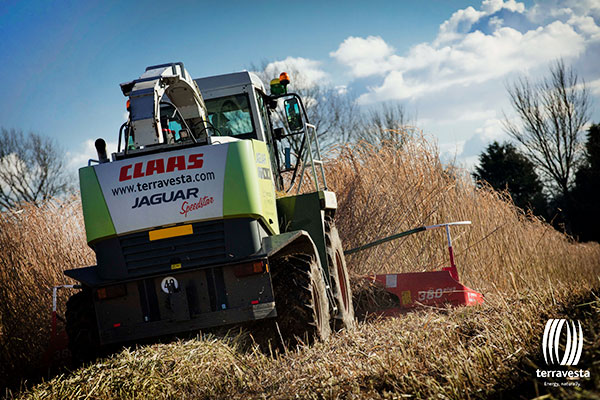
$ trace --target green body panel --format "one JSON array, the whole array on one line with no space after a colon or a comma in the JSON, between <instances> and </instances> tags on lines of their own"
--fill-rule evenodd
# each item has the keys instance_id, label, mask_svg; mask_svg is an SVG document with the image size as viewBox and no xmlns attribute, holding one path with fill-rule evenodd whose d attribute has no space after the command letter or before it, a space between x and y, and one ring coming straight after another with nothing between
<instances>
[{"instance_id":1,"label":"green body panel","mask_svg":"<svg viewBox=\"0 0 600 400\"><path fill-rule=\"evenodd\" d=\"M257 140L244 140L230 143L228 150L224 185L223 208L223 214L224 218L244 217L248 216L259 219L271 234L278 234L279 230L275 200L275 193L268 151L265 143Z\"/></svg>"},{"instance_id":2,"label":"green body panel","mask_svg":"<svg viewBox=\"0 0 600 400\"><path fill-rule=\"evenodd\" d=\"M82 203L82 208L85 225L87 241L89 243L101 238L111 237L116 235L115 229L101 189L95 172L93 167L90 166L79 169L80 188Z\"/></svg>"},{"instance_id":3,"label":"green body panel","mask_svg":"<svg viewBox=\"0 0 600 400\"><path fill-rule=\"evenodd\" d=\"M285 232L301 230L307 231L317 247L321 264L324 269L328 278L329 272L326 253L324 229L324 212L323 191L294 196L290 196L277 199L277 206L281 221L281 230Z\"/></svg>"}]
</instances>

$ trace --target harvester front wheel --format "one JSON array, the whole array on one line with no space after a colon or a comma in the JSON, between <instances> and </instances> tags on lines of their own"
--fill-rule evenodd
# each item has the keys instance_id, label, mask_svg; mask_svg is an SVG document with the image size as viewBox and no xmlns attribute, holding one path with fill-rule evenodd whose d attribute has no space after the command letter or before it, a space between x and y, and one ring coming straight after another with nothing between
<instances>
[{"instance_id":1,"label":"harvester front wheel","mask_svg":"<svg viewBox=\"0 0 600 400\"><path fill-rule=\"evenodd\" d=\"M337 229L332 218L327 217L325 221L325 233L327 260L329 267L330 280L332 284L332 288L337 307L337 312L331 320L333 329L338 330L344 328L349 329L353 329L355 324L354 319L355 318L351 287L342 245Z\"/></svg>"},{"instance_id":2,"label":"harvester front wheel","mask_svg":"<svg viewBox=\"0 0 600 400\"><path fill-rule=\"evenodd\" d=\"M324 279L321 271L313 256L296 254L283 257L273 261L272 270L272 279L278 317L275 321L279 332L286 345L294 345L300 342L311 342L316 339L326 340L331 334L330 323L330 315Z\"/></svg>"},{"instance_id":3,"label":"harvester front wheel","mask_svg":"<svg viewBox=\"0 0 600 400\"><path fill-rule=\"evenodd\" d=\"M99 338L91 290L84 290L71 296L67 302L66 319L66 331L69 339L68 343L72 356L73 361L77 364L92 361L97 357L99 348Z\"/></svg>"}]
</instances>

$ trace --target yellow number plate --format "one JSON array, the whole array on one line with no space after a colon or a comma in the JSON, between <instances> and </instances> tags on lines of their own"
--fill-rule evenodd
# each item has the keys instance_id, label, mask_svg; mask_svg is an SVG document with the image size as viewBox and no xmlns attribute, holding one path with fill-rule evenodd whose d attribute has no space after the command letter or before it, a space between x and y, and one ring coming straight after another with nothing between
<instances>
[{"instance_id":1,"label":"yellow number plate","mask_svg":"<svg viewBox=\"0 0 600 400\"><path fill-rule=\"evenodd\" d=\"M151 241L180 236L188 235L193 234L193 230L192 225L182 225L179 226L161 229L155 230L149 232L149 240Z\"/></svg>"}]
</instances>

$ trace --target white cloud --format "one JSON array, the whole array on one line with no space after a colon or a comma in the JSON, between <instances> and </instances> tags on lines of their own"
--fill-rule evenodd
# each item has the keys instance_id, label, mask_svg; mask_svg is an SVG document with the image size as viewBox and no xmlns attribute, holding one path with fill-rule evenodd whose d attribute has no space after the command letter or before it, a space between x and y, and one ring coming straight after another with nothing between
<instances>
[{"instance_id":1,"label":"white cloud","mask_svg":"<svg viewBox=\"0 0 600 400\"><path fill-rule=\"evenodd\" d=\"M467 32L473 24L482 17L486 13L475 10L472 6L465 9L456 11L451 17L440 26L438 37L436 38L435 45L437 46L447 42L453 41L457 39L461 36L461 33Z\"/></svg>"},{"instance_id":2,"label":"white cloud","mask_svg":"<svg viewBox=\"0 0 600 400\"><path fill-rule=\"evenodd\" d=\"M483 0L481 7L481 11L475 10L472 6L465 9L456 11L451 17L440 26L438 37L434 40L434 45L437 46L460 39L463 35L469 32L473 25L484 17L493 15L502 10L506 10L516 13L523 13L525 9L524 3L519 3L514 0L508 0L504 3L503 0ZM498 28L502 26L503 21L496 16L491 18L490 22L490 26Z\"/></svg>"},{"instance_id":3,"label":"white cloud","mask_svg":"<svg viewBox=\"0 0 600 400\"><path fill-rule=\"evenodd\" d=\"M444 158L448 159L455 158L463 152L464 144L465 146L465 141L455 141L457 142L441 143L438 145L440 153Z\"/></svg>"},{"instance_id":4,"label":"white cloud","mask_svg":"<svg viewBox=\"0 0 600 400\"><path fill-rule=\"evenodd\" d=\"M503 18L493 17L489 19L489 25L495 29L498 29L503 26L504 22Z\"/></svg>"},{"instance_id":5,"label":"white cloud","mask_svg":"<svg viewBox=\"0 0 600 400\"><path fill-rule=\"evenodd\" d=\"M347 85L337 85L339 86L335 86L334 89L339 95L344 95L348 93L348 89Z\"/></svg>"},{"instance_id":6,"label":"white cloud","mask_svg":"<svg viewBox=\"0 0 600 400\"><path fill-rule=\"evenodd\" d=\"M454 120L459 121L469 121L490 120L495 118L497 114L496 110L479 110L473 111L469 110L459 116Z\"/></svg>"},{"instance_id":7,"label":"white cloud","mask_svg":"<svg viewBox=\"0 0 600 400\"><path fill-rule=\"evenodd\" d=\"M599 96L600 96L600 79L597 79L590 82L586 82L586 87L588 88L592 95Z\"/></svg>"},{"instance_id":8,"label":"white cloud","mask_svg":"<svg viewBox=\"0 0 600 400\"><path fill-rule=\"evenodd\" d=\"M479 160L479 155L463 155L465 146L469 144L464 141L460 141L453 143L448 143L440 146L440 160L445 164L452 164L469 171L473 171Z\"/></svg>"},{"instance_id":9,"label":"white cloud","mask_svg":"<svg viewBox=\"0 0 600 400\"><path fill-rule=\"evenodd\" d=\"M466 108L459 113L452 113L452 119L444 118L436 118L435 122L440 125L453 123L460 122L483 121L495 119L497 116L497 111L488 109L473 109L469 107L464 107ZM434 122L428 120L425 122ZM424 122L421 119L420 122Z\"/></svg>"},{"instance_id":10,"label":"white cloud","mask_svg":"<svg viewBox=\"0 0 600 400\"><path fill-rule=\"evenodd\" d=\"M594 19L590 16L582 16L572 15L567 22L569 24L576 28L580 32L590 37L590 40L593 41L600 40L600 27L596 24Z\"/></svg>"},{"instance_id":11,"label":"white cloud","mask_svg":"<svg viewBox=\"0 0 600 400\"><path fill-rule=\"evenodd\" d=\"M336 51L329 54L339 62L350 67L353 75L356 77L362 77L384 73L390 70L398 57L393 55L394 49L390 46L379 36L368 36L367 38L353 37L351 36L344 40Z\"/></svg>"},{"instance_id":12,"label":"white cloud","mask_svg":"<svg viewBox=\"0 0 600 400\"><path fill-rule=\"evenodd\" d=\"M325 71L321 67L321 62L301 57L287 57L286 59L272 62L267 65L264 70L265 77L278 77L281 72L287 72L290 74L291 84L300 89L311 87L324 80L327 80L328 77Z\"/></svg>"},{"instance_id":13,"label":"white cloud","mask_svg":"<svg viewBox=\"0 0 600 400\"><path fill-rule=\"evenodd\" d=\"M557 19L566 20L574 15L580 15L590 16L597 19L600 18L600 3L596 0L546 0L536 4L525 12L530 20L540 24L550 19Z\"/></svg>"},{"instance_id":14,"label":"white cloud","mask_svg":"<svg viewBox=\"0 0 600 400\"><path fill-rule=\"evenodd\" d=\"M525 10L525 4L521 3L514 0L507 0L505 3L501 0L484 0L481 5L482 10L488 14L492 14L502 9L506 9L514 12L523 13Z\"/></svg>"},{"instance_id":15,"label":"white cloud","mask_svg":"<svg viewBox=\"0 0 600 400\"><path fill-rule=\"evenodd\" d=\"M527 19L528 14L524 4L513 0L485 0L479 10L471 7L456 11L448 20L441 24L438 35L433 42L416 44L406 55L395 54L394 49L379 36L357 37L348 37L331 56L338 62L348 68L354 77L384 76L382 84L370 87L359 99L359 103L366 104L382 101L417 99L429 95L449 90L463 90L470 86L484 84L493 80L503 79L511 73L544 70L550 62L558 58L572 60L582 55L593 41L600 41L600 28L592 17L584 13L594 8L591 2L584 11L574 12L575 8L555 9L555 13L563 16L538 25ZM516 14L520 17L520 23L513 22L513 26L506 26L504 15L514 22ZM487 28L479 29L482 24Z\"/></svg>"},{"instance_id":16,"label":"white cloud","mask_svg":"<svg viewBox=\"0 0 600 400\"><path fill-rule=\"evenodd\" d=\"M419 44L413 48L398 69L389 72L382 85L361 96L360 102L367 103L385 100L414 98L430 93L454 87L464 87L502 77L511 72L542 66L559 57L573 58L581 54L585 49L585 40L568 24L556 21L548 25L529 31L524 34L515 29L508 27L498 28L491 36L478 31L466 34L456 44L436 47L427 43Z\"/></svg>"},{"instance_id":17,"label":"white cloud","mask_svg":"<svg viewBox=\"0 0 600 400\"><path fill-rule=\"evenodd\" d=\"M439 144L440 155L443 162L456 162L460 164L467 164L468 167L472 167L473 163L484 149L488 145L494 141L502 142L510 140L508 136L503 130L502 123L500 119L493 117L485 120L474 125L479 127L473 129L472 134L467 136L466 140L460 140L446 141ZM454 127L464 126L464 122L460 120L454 121L437 121L437 126ZM483 116L484 112L478 115ZM446 140L450 139L446 136Z\"/></svg>"},{"instance_id":18,"label":"white cloud","mask_svg":"<svg viewBox=\"0 0 600 400\"><path fill-rule=\"evenodd\" d=\"M502 120L494 118L488 119L484 122L484 126L476 130L476 133L480 135L480 137L489 142L495 141L499 141L507 138L507 134L504 132Z\"/></svg>"}]
</instances>

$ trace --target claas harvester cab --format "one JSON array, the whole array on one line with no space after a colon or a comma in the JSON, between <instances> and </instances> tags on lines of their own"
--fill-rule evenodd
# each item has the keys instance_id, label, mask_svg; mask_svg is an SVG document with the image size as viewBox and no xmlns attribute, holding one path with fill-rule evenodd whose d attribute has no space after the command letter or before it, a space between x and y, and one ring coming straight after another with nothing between
<instances>
[{"instance_id":1,"label":"claas harvester cab","mask_svg":"<svg viewBox=\"0 0 600 400\"><path fill-rule=\"evenodd\" d=\"M260 325L260 332L280 342L328 337L333 329L353 326L354 316L351 291L343 251L334 220L337 204L334 192L328 191L314 126L309 123L301 97L286 90L290 79L285 73L272 81L268 95L259 77L248 71L193 80L181 62L148 67L139 79L120 85L127 100L128 119L119 132L118 149L109 159L103 139L96 140L98 158L79 170L82 204L87 240L98 260L94 266L68 270L64 273L78 282L79 291L68 300L66 316L69 347L75 360L88 361L103 347L235 324ZM284 138L292 136L301 144L296 154L283 148ZM274 116L280 109L286 129L274 128Z\"/></svg>"}]
</instances>

